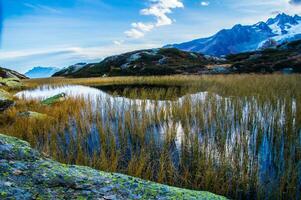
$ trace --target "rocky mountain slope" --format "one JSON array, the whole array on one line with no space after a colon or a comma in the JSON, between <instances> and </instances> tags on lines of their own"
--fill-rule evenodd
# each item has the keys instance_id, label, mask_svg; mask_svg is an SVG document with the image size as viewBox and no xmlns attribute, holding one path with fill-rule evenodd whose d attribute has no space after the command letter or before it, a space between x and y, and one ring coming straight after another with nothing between
<instances>
[{"instance_id":1,"label":"rocky mountain slope","mask_svg":"<svg viewBox=\"0 0 301 200\"><path fill-rule=\"evenodd\" d=\"M36 199L101 199L105 200L130 199L207 199L226 199L226 198L206 192L200 192L177 188L159 184L124 175L112 173L107 173L99 171L86 167L65 165L54 161L42 155L38 152L30 147L28 143L15 138L0 134L0 199L15 199L19 200Z\"/></svg>"},{"instance_id":2,"label":"rocky mountain slope","mask_svg":"<svg viewBox=\"0 0 301 200\"><path fill-rule=\"evenodd\" d=\"M270 73L280 71L284 73L301 73L301 39L293 42L285 43L274 48L265 49L265 50L251 52L232 55L227 56L227 62L231 64L230 70L235 73L252 73L257 72L262 73L262 72L266 73Z\"/></svg>"},{"instance_id":3,"label":"rocky mountain slope","mask_svg":"<svg viewBox=\"0 0 301 200\"><path fill-rule=\"evenodd\" d=\"M33 68L24 74L28 77L31 78L45 78L50 77L55 73L60 70L59 68L51 67L35 67Z\"/></svg>"},{"instance_id":4,"label":"rocky mountain slope","mask_svg":"<svg viewBox=\"0 0 301 200\"><path fill-rule=\"evenodd\" d=\"M87 63L79 63L72 65L63 69L58 71L51 76L67 76L71 74L77 73L79 71L87 65Z\"/></svg>"},{"instance_id":5,"label":"rocky mountain slope","mask_svg":"<svg viewBox=\"0 0 301 200\"><path fill-rule=\"evenodd\" d=\"M187 52L175 49L151 49L147 50L143 50L131 52L115 56L109 57L105 59L100 63L96 63L81 65L77 64L64 69L54 74L54 76L64 76L81 77L114 76L137 75L167 75L174 74L197 73L204 70L206 65L211 64L217 63L217 59L216 61L215 58L207 57L201 54Z\"/></svg>"},{"instance_id":6,"label":"rocky mountain slope","mask_svg":"<svg viewBox=\"0 0 301 200\"><path fill-rule=\"evenodd\" d=\"M291 16L282 13L273 18L268 19L266 22L260 22L253 25L243 25L239 24L230 29L224 29L220 31L211 37L198 39L184 43L167 45L164 47L169 48L177 48L181 50L202 53L207 55L220 56L245 52L257 50L261 48L265 48L286 42L301 39L301 17L297 15Z\"/></svg>"},{"instance_id":7,"label":"rocky mountain slope","mask_svg":"<svg viewBox=\"0 0 301 200\"><path fill-rule=\"evenodd\" d=\"M29 78L24 75L12 70L0 67L0 78L10 78L23 79L27 79Z\"/></svg>"}]
</instances>

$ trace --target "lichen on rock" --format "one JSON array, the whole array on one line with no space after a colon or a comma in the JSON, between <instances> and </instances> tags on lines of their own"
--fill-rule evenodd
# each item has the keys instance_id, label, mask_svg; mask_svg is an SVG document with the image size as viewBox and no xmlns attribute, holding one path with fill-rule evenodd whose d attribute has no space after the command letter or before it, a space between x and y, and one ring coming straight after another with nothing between
<instances>
[{"instance_id":1,"label":"lichen on rock","mask_svg":"<svg viewBox=\"0 0 301 200\"><path fill-rule=\"evenodd\" d=\"M46 99L40 102L44 105L51 105L65 100L66 99L66 95L65 93L61 93L59 94L54 96Z\"/></svg>"},{"instance_id":2,"label":"lichen on rock","mask_svg":"<svg viewBox=\"0 0 301 200\"><path fill-rule=\"evenodd\" d=\"M12 90L22 89L24 86L22 82L21 83L20 79L16 78L1 78L0 76L0 86L3 86L8 88Z\"/></svg>"}]
</instances>

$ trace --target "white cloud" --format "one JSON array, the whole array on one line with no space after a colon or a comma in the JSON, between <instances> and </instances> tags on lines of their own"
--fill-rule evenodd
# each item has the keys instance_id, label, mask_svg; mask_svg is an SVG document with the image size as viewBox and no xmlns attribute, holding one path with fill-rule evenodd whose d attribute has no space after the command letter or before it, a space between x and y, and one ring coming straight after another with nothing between
<instances>
[{"instance_id":1,"label":"white cloud","mask_svg":"<svg viewBox=\"0 0 301 200\"><path fill-rule=\"evenodd\" d=\"M153 16L155 17L157 22L156 23L155 25L158 27L159 26L169 25L172 24L172 20L166 15L172 13L172 9L179 8L183 8L184 6L184 4L180 1L182 0L155 0L151 1L153 2L151 6L148 8L143 9L139 12L143 15L149 16L147 15Z\"/></svg>"},{"instance_id":2,"label":"white cloud","mask_svg":"<svg viewBox=\"0 0 301 200\"><path fill-rule=\"evenodd\" d=\"M132 29L128 31L125 32L126 35L131 38L140 38L144 36L146 32L150 31L156 27L170 25L174 22L173 21L168 15L168 14L172 13L172 9L181 8L185 7L181 0L149 0L151 5L147 8L141 10L139 14L146 16L154 16L156 21L154 22L144 23L140 22L136 23L132 23Z\"/></svg>"},{"instance_id":3,"label":"white cloud","mask_svg":"<svg viewBox=\"0 0 301 200\"><path fill-rule=\"evenodd\" d=\"M201 4L201 6L209 6L210 4L210 2L206 1L202 1Z\"/></svg>"},{"instance_id":4,"label":"white cloud","mask_svg":"<svg viewBox=\"0 0 301 200\"><path fill-rule=\"evenodd\" d=\"M145 33L134 28L130 29L132 30L125 31L126 36L130 38L138 39L144 37L145 34L143 34Z\"/></svg>"},{"instance_id":5,"label":"white cloud","mask_svg":"<svg viewBox=\"0 0 301 200\"><path fill-rule=\"evenodd\" d=\"M145 32L151 31L154 27L154 25L152 24L145 24L141 22L137 22L139 23L132 23L132 27L142 31Z\"/></svg>"},{"instance_id":6,"label":"white cloud","mask_svg":"<svg viewBox=\"0 0 301 200\"><path fill-rule=\"evenodd\" d=\"M61 13L61 11L57 9L47 6L42 5L40 4L36 4L24 3L23 5L27 7L32 9L41 11L46 12L48 12L56 14Z\"/></svg>"},{"instance_id":7,"label":"white cloud","mask_svg":"<svg viewBox=\"0 0 301 200\"><path fill-rule=\"evenodd\" d=\"M121 46L124 42L124 40L115 40L112 42L116 45Z\"/></svg>"}]
</instances>

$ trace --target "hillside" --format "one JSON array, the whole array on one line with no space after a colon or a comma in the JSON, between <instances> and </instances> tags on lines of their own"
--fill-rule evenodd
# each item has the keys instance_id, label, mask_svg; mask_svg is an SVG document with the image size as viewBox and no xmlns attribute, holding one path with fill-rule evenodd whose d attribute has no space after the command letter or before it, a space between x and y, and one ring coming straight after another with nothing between
<instances>
[{"instance_id":1,"label":"hillside","mask_svg":"<svg viewBox=\"0 0 301 200\"><path fill-rule=\"evenodd\" d=\"M121 199L213 199L226 199L226 198L207 192L201 192L176 188L151 182L128 176L114 173L108 173L99 171L86 167L64 165L45 157L35 150L30 147L28 143L15 138L0 134L0 192L0 199L20 199L24 200L31 199L105 199L110 200Z\"/></svg>"},{"instance_id":2,"label":"hillside","mask_svg":"<svg viewBox=\"0 0 301 200\"><path fill-rule=\"evenodd\" d=\"M27 79L29 78L24 75L12 70L0 67L0 77L3 78L12 78L23 79Z\"/></svg>"},{"instance_id":3,"label":"hillside","mask_svg":"<svg viewBox=\"0 0 301 200\"><path fill-rule=\"evenodd\" d=\"M220 31L214 35L207 38L202 38L178 44L172 44L164 46L167 48L177 48L181 50L193 52L197 52L215 56L222 56L231 54L235 54L245 52L254 51L259 49L268 47L286 42L292 41L296 40L301 39L301 17L297 15L293 16L287 15L283 13L278 15L274 18L270 18L265 22L259 22L253 25L244 25L238 24L234 26L230 29L224 29Z\"/></svg>"},{"instance_id":4,"label":"hillside","mask_svg":"<svg viewBox=\"0 0 301 200\"><path fill-rule=\"evenodd\" d=\"M232 64L232 68L231 66L231 71L237 73L250 73L257 72L270 73L274 72L281 71L285 73L301 73L301 40L300 40L280 45L275 48L271 48L260 51L256 51L252 52L237 54L227 56L227 62Z\"/></svg>"},{"instance_id":5,"label":"hillside","mask_svg":"<svg viewBox=\"0 0 301 200\"><path fill-rule=\"evenodd\" d=\"M138 75L161 75L182 74L199 73L205 70L205 66L209 64L213 64L218 62L213 58L209 58L201 54L187 52L175 49L151 49L147 50L143 50L131 52L119 55L106 58L102 62L83 65L77 64L64 69L54 74L54 76L88 77L107 76L115 76Z\"/></svg>"}]
</instances>

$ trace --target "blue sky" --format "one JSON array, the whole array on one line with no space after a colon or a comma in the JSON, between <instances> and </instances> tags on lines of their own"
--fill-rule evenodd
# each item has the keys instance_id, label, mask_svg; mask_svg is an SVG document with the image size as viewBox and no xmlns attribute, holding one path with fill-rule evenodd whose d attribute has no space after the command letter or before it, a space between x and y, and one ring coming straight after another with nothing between
<instances>
[{"instance_id":1,"label":"blue sky","mask_svg":"<svg viewBox=\"0 0 301 200\"><path fill-rule=\"evenodd\" d=\"M79 62L96 62L107 56L133 50L160 47L166 44L181 42L212 35L222 28L229 28L238 23L245 24L252 24L262 20L264 21L280 12L285 12L289 14L301 14L300 0L207 0L203 1L197 0L55 0L0 0L0 31L1 35L0 58L0 66L13 69L23 73L35 66L47 66L64 67Z\"/></svg>"}]
</instances>

